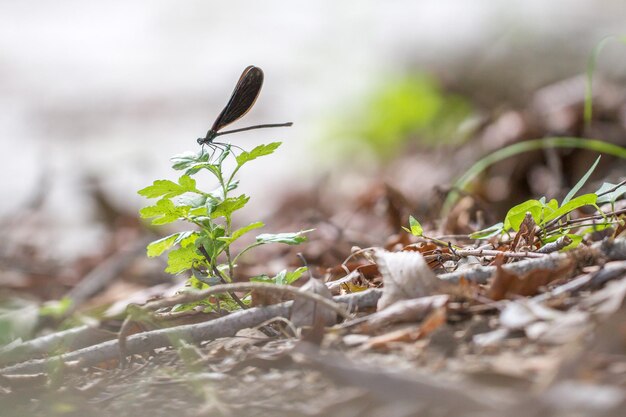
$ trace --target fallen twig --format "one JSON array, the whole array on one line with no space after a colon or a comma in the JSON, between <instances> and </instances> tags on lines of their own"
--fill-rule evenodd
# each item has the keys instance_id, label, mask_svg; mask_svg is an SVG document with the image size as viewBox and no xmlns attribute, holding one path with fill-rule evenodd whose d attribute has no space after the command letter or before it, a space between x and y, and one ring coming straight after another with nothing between
<instances>
[{"instance_id":1,"label":"fallen twig","mask_svg":"<svg viewBox=\"0 0 626 417\"><path fill-rule=\"evenodd\" d=\"M307 298L325 306L338 314L344 318L349 318L350 314L342 307L337 305L334 301L312 292L306 291L296 287L268 283L248 282L242 283L235 283L216 285L208 289L199 291L189 291L181 293L173 297L161 299L149 302L141 307L145 310L154 310L179 304L199 301L207 298L214 294L229 293L236 291L249 291L253 290L258 291L269 292L273 294L289 294L296 297Z\"/></svg>"},{"instance_id":2,"label":"fallen twig","mask_svg":"<svg viewBox=\"0 0 626 417\"><path fill-rule=\"evenodd\" d=\"M593 215L582 217L580 218L567 220L561 223L557 224L565 215L553 220L542 229L544 234L564 227L579 224L591 220L596 220L605 219L609 216L616 216L626 214L626 209L621 209L612 212Z\"/></svg>"},{"instance_id":3,"label":"fallen twig","mask_svg":"<svg viewBox=\"0 0 626 417\"><path fill-rule=\"evenodd\" d=\"M545 254L556 252L564 248L572 243L572 239L569 236L565 235L557 239L556 241L548 243L543 246L535 252Z\"/></svg>"},{"instance_id":4,"label":"fallen twig","mask_svg":"<svg viewBox=\"0 0 626 417\"><path fill-rule=\"evenodd\" d=\"M562 265L570 257L579 260L580 266L585 262L589 262L592 258L605 258L608 260L626 260L626 239L616 239L596 243L589 247L582 247L574 251L566 253L555 253L547 255L542 255L542 258L525 260L515 263L507 264L502 267L505 271L517 274L523 274L534 269L559 269ZM492 277L496 270L496 266L479 266L474 269L460 271L438 275L441 280L452 282L458 282L461 278L478 283L486 283L489 278Z\"/></svg>"},{"instance_id":5,"label":"fallen twig","mask_svg":"<svg viewBox=\"0 0 626 417\"><path fill-rule=\"evenodd\" d=\"M0 366L2 366L38 356L48 355L52 352L65 351L69 349L78 349L115 338L115 333L90 326L85 325L81 326L43 336L14 345L7 346L0 351Z\"/></svg>"},{"instance_id":6,"label":"fallen twig","mask_svg":"<svg viewBox=\"0 0 626 417\"><path fill-rule=\"evenodd\" d=\"M546 256L544 253L532 252L525 251L521 252L501 251L495 250L473 249L466 249L458 250L458 249L453 252L460 257L473 256L479 257L480 256L485 256L489 257L502 256L509 258L542 258Z\"/></svg>"},{"instance_id":7,"label":"fallen twig","mask_svg":"<svg viewBox=\"0 0 626 417\"><path fill-rule=\"evenodd\" d=\"M127 338L127 354L135 354L173 345L178 341L184 340L190 343L197 343L208 340L235 335L239 330L257 326L272 318L279 317L289 317L292 301L279 304L253 308L236 312L224 317L207 322L186 325L151 331L133 335ZM118 340L111 340L103 343L60 355L44 359L36 359L0 369L0 375L40 373L47 372L52 364L60 361L64 363L73 362L78 362L77 366L84 367L91 366L106 361L118 358L119 350ZM380 290L373 289L362 292L333 298L336 303L348 304L349 309L374 307L381 294Z\"/></svg>"},{"instance_id":8,"label":"fallen twig","mask_svg":"<svg viewBox=\"0 0 626 417\"><path fill-rule=\"evenodd\" d=\"M344 323L339 326L342 329L353 327L361 324L367 331L371 332L392 324L409 321L413 322L422 320L426 315L434 309L442 307L448 302L449 296L444 294L438 294L417 298L397 301L389 307L385 309L366 316L360 317Z\"/></svg>"}]
</instances>

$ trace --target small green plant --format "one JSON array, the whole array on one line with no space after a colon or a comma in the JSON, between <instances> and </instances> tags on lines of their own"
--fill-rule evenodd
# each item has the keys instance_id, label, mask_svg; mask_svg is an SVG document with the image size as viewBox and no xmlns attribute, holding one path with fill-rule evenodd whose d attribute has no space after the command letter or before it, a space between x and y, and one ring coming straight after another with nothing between
<instances>
[{"instance_id":1,"label":"small green plant","mask_svg":"<svg viewBox=\"0 0 626 417\"><path fill-rule=\"evenodd\" d=\"M233 215L248 203L249 197L244 194L235 195L239 182L234 177L244 165L260 157L272 154L279 146L279 141L265 145L259 145L249 152L241 151L237 156L233 151L232 146L227 144L210 152L204 147L198 152L178 155L171 159L173 169L184 172L177 181L157 180L151 185L139 191L140 195L157 200L155 204L144 208L140 211L141 218L152 219L152 225L162 225L183 221L195 227L191 230L178 232L154 241L147 246L147 255L154 258L169 250L166 271L171 274L191 273L186 285L196 289L203 289L216 284L232 282L239 258L253 248L269 243L300 244L306 240L305 234L308 230L293 233L259 234L254 241L235 254L231 249L233 243L251 232L265 226L260 220L239 228L234 228ZM220 308L232 309L243 308L249 303L249 296L240 298L232 294L217 298ZM217 182L217 187L209 192L198 189L194 176L208 172ZM291 283L301 276L304 270L299 268L296 272L281 272L274 278L262 277L266 282ZM228 173L224 163L230 155L235 159L235 167ZM215 308L215 301L207 301L200 304Z\"/></svg>"},{"instance_id":2,"label":"small green plant","mask_svg":"<svg viewBox=\"0 0 626 417\"><path fill-rule=\"evenodd\" d=\"M468 237L475 240L485 239L512 231L519 232L522 224L528 214L539 228L539 237L544 245L565 236L571 239L571 243L562 249L570 249L576 247L587 233L602 230L615 225L624 223L615 210L614 204L617 200L626 194L626 185L622 182L618 184L604 183L596 192L575 196L588 180L600 161L599 156L590 168L564 198L560 203L555 198L548 201L545 197L525 201L509 209L503 221L482 230L472 233ZM423 233L422 227L416 219L409 216L409 228L403 228L408 232L415 236L426 238L437 243L442 243L436 239L427 237ZM569 216L572 212L585 206L591 206L596 209L597 214L572 220ZM609 213L604 214L597 205L605 203L610 203L613 210Z\"/></svg>"},{"instance_id":3,"label":"small green plant","mask_svg":"<svg viewBox=\"0 0 626 417\"><path fill-rule=\"evenodd\" d=\"M331 136L333 145L345 147L348 152L356 146L360 148L365 144L370 147L374 155L383 160L391 158L402 152L407 143L417 140L421 147L432 147L444 144L451 145L463 142L467 137L467 132L463 132L462 124L470 119L473 113L470 103L462 96L446 92L433 77L423 73L417 73L401 77L388 79L367 97L353 114L344 116L347 120L342 120L339 127L333 128ZM338 135L344 139L339 145L335 139Z\"/></svg>"}]
</instances>

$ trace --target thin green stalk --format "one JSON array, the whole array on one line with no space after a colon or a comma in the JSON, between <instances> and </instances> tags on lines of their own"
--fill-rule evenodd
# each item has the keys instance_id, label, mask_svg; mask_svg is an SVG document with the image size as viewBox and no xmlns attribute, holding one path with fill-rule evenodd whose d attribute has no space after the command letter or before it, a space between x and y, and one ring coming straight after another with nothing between
<instances>
[{"instance_id":1,"label":"thin green stalk","mask_svg":"<svg viewBox=\"0 0 626 417\"><path fill-rule=\"evenodd\" d=\"M231 282L234 277L234 262L231 258L230 250L230 246L228 245L227 244L224 250L227 260L229 272L229 276ZM226 216L226 236L231 237L232 231L231 224L231 220L230 216Z\"/></svg>"},{"instance_id":2,"label":"thin green stalk","mask_svg":"<svg viewBox=\"0 0 626 417\"><path fill-rule=\"evenodd\" d=\"M548 138L530 140L517 143L498 150L482 158L467 170L453 185L452 189L447 196L442 209L442 215L447 215L459 197L459 191L466 190L468 186L476 177L490 166L498 162L522 153L547 148L579 148L607 154L621 158L626 160L626 148L599 140L574 137L552 137Z\"/></svg>"},{"instance_id":3,"label":"thin green stalk","mask_svg":"<svg viewBox=\"0 0 626 417\"><path fill-rule=\"evenodd\" d=\"M235 256L233 260L233 264L236 264L239 257L249 250L255 247L257 247L263 245L263 243L261 242L256 242L252 244L245 248Z\"/></svg>"},{"instance_id":4,"label":"thin green stalk","mask_svg":"<svg viewBox=\"0 0 626 417\"><path fill-rule=\"evenodd\" d=\"M592 119L592 109L593 103L592 88L593 76L599 56L601 52L609 41L614 40L624 43L626 43L626 36L621 36L609 35L600 40L593 49L587 65L586 78L584 112L584 117L585 127L589 129Z\"/></svg>"}]
</instances>

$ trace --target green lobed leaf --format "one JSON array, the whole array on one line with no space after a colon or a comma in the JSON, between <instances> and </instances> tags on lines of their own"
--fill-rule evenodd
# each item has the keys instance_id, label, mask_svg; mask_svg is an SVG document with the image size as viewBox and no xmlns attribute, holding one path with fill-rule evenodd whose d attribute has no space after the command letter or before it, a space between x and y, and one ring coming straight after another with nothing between
<instances>
[{"instance_id":1,"label":"green lobed leaf","mask_svg":"<svg viewBox=\"0 0 626 417\"><path fill-rule=\"evenodd\" d=\"M471 233L469 236L470 239L486 239L501 233L503 231L503 227L504 223L500 222L496 224L482 230Z\"/></svg>"},{"instance_id":2,"label":"green lobed leaf","mask_svg":"<svg viewBox=\"0 0 626 417\"><path fill-rule=\"evenodd\" d=\"M536 223L540 221L544 206L541 201L535 200L528 200L515 206L510 209L505 217L503 229L507 231L511 229L519 231L520 226L525 217L527 212L530 212Z\"/></svg>"},{"instance_id":3,"label":"green lobed leaf","mask_svg":"<svg viewBox=\"0 0 626 417\"><path fill-rule=\"evenodd\" d=\"M556 199L552 199L546 204L546 208L547 208L553 211L558 209L559 205L557 200ZM549 214L551 212L549 211L545 214Z\"/></svg>"},{"instance_id":4,"label":"green lobed leaf","mask_svg":"<svg viewBox=\"0 0 626 417\"><path fill-rule=\"evenodd\" d=\"M589 193L580 196L573 199L548 215L538 224L542 225L547 223L550 221L565 215L581 207L588 205L596 205L597 195L593 193Z\"/></svg>"},{"instance_id":5,"label":"green lobed leaf","mask_svg":"<svg viewBox=\"0 0 626 417\"><path fill-rule=\"evenodd\" d=\"M170 251L168 255L168 265L164 271L171 274L178 274L186 271L190 269L198 262L204 261L204 257L199 253L198 253L194 244L198 238L198 234L194 233L180 240L180 248Z\"/></svg>"},{"instance_id":6,"label":"green lobed leaf","mask_svg":"<svg viewBox=\"0 0 626 417\"><path fill-rule=\"evenodd\" d=\"M310 229L292 233L266 234L261 234L256 237L256 241L260 243L283 243L291 245L296 245L304 242L308 239L303 235L314 230L315 229Z\"/></svg>"},{"instance_id":7,"label":"green lobed leaf","mask_svg":"<svg viewBox=\"0 0 626 417\"><path fill-rule=\"evenodd\" d=\"M215 175L215 172L219 172L219 168L214 165L211 163L205 162L207 163L198 163L191 166L187 169L185 171L185 175L193 175L203 169L207 169Z\"/></svg>"},{"instance_id":8,"label":"green lobed leaf","mask_svg":"<svg viewBox=\"0 0 626 417\"><path fill-rule=\"evenodd\" d=\"M414 236L419 237L423 235L423 228L421 224L412 216L409 216L409 223L410 229L406 230L408 231Z\"/></svg>"},{"instance_id":9,"label":"green lobed leaf","mask_svg":"<svg viewBox=\"0 0 626 417\"><path fill-rule=\"evenodd\" d=\"M253 230L264 227L265 224L262 222L255 222L248 225L238 229L232 233L231 237L224 237L218 238L223 241L229 245L247 233Z\"/></svg>"},{"instance_id":10,"label":"green lobed leaf","mask_svg":"<svg viewBox=\"0 0 626 417\"><path fill-rule=\"evenodd\" d=\"M174 244L174 242L178 237L181 233L177 233L170 235L152 242L147 246L147 257L155 257L161 255L165 251L171 248Z\"/></svg>"},{"instance_id":11,"label":"green lobed leaf","mask_svg":"<svg viewBox=\"0 0 626 417\"><path fill-rule=\"evenodd\" d=\"M148 198L154 198L164 196L168 196L168 194L173 193L174 196L179 194L176 193L179 187L175 182L168 180L155 180L152 185L144 188L138 191L138 194ZM170 197L173 195L169 195Z\"/></svg>"},{"instance_id":12,"label":"green lobed leaf","mask_svg":"<svg viewBox=\"0 0 626 417\"><path fill-rule=\"evenodd\" d=\"M583 176L570 191L563 200L561 204L562 206L569 202L574 196L584 185L597 166L602 156L598 156L598 157L587 172Z\"/></svg>"},{"instance_id":13,"label":"green lobed leaf","mask_svg":"<svg viewBox=\"0 0 626 417\"><path fill-rule=\"evenodd\" d=\"M572 243L569 245L563 248L562 251L568 251L576 248L582 243L583 237L583 236L575 234L568 234L566 235L572 239Z\"/></svg>"},{"instance_id":14,"label":"green lobed leaf","mask_svg":"<svg viewBox=\"0 0 626 417\"><path fill-rule=\"evenodd\" d=\"M262 282L273 283L279 285L290 285L299 279L309 269L306 267L300 267L293 271L281 270L276 276L272 277L265 275L250 278L250 282Z\"/></svg>"},{"instance_id":15,"label":"green lobed leaf","mask_svg":"<svg viewBox=\"0 0 626 417\"><path fill-rule=\"evenodd\" d=\"M250 198L244 194L240 195L241 196L227 198L212 209L211 214L211 218L215 219L216 218L224 216L230 216L234 212L242 208L246 205Z\"/></svg>"},{"instance_id":16,"label":"green lobed leaf","mask_svg":"<svg viewBox=\"0 0 626 417\"><path fill-rule=\"evenodd\" d=\"M303 276L304 273L308 271L308 267L300 267L293 271L287 271L283 279L284 285L290 285L296 281Z\"/></svg>"},{"instance_id":17,"label":"green lobed leaf","mask_svg":"<svg viewBox=\"0 0 626 417\"><path fill-rule=\"evenodd\" d=\"M195 165L208 162L209 158L209 153L202 149L196 153L192 152L188 152L181 154L173 156L170 160L172 163L172 168L176 170L183 170L188 169L195 166Z\"/></svg>"},{"instance_id":18,"label":"green lobed leaf","mask_svg":"<svg viewBox=\"0 0 626 417\"><path fill-rule=\"evenodd\" d=\"M206 217L208 214L208 209L205 205L205 207L201 207L195 208L190 210L188 216L195 219L199 217Z\"/></svg>"},{"instance_id":19,"label":"green lobed leaf","mask_svg":"<svg viewBox=\"0 0 626 417\"><path fill-rule=\"evenodd\" d=\"M186 271L192 268L195 263L204 260L203 256L197 252L194 246L189 246L187 247L183 247L170 251L168 255L168 266L166 267L165 272L175 275Z\"/></svg>"},{"instance_id":20,"label":"green lobed leaf","mask_svg":"<svg viewBox=\"0 0 626 417\"><path fill-rule=\"evenodd\" d=\"M209 285L196 277L197 276L193 275L186 281L186 286L187 288L191 288L199 290L207 289L211 285ZM178 309L175 311L179 311Z\"/></svg>"},{"instance_id":21,"label":"green lobed leaf","mask_svg":"<svg viewBox=\"0 0 626 417\"><path fill-rule=\"evenodd\" d=\"M178 183L168 180L155 180L152 185L144 188L137 193L148 198L154 198L161 197L170 198L189 192L196 192L196 184L195 180L183 174L179 179Z\"/></svg>"},{"instance_id":22,"label":"green lobed leaf","mask_svg":"<svg viewBox=\"0 0 626 417\"><path fill-rule=\"evenodd\" d=\"M194 193L189 193L189 192L182 195L173 198L172 200L175 206L189 206L190 208L194 208L205 207L206 202L209 197L205 195Z\"/></svg>"},{"instance_id":23,"label":"green lobed leaf","mask_svg":"<svg viewBox=\"0 0 626 417\"><path fill-rule=\"evenodd\" d=\"M256 146L252 151L248 152L244 151L236 157L237 166L241 166L247 162L251 161L259 157L271 154L282 144L279 142L274 142L269 144Z\"/></svg>"},{"instance_id":24,"label":"green lobed leaf","mask_svg":"<svg viewBox=\"0 0 626 417\"><path fill-rule=\"evenodd\" d=\"M190 176L184 175L179 178L178 182L181 187L187 191L192 192L197 191L196 186L196 181L192 178Z\"/></svg>"},{"instance_id":25,"label":"green lobed leaf","mask_svg":"<svg viewBox=\"0 0 626 417\"><path fill-rule=\"evenodd\" d=\"M186 175L190 176L203 169L207 169L215 175L219 177L221 174L221 170L220 166L222 161L221 156L217 161L213 162L209 161L211 155L205 151L201 151L200 153L185 153L171 158L172 166L174 170L184 170Z\"/></svg>"},{"instance_id":26,"label":"green lobed leaf","mask_svg":"<svg viewBox=\"0 0 626 417\"><path fill-rule=\"evenodd\" d=\"M152 222L153 225L161 225L171 223L182 218L188 214L190 207L186 206L176 206L169 198L162 198L153 206L149 206L140 210L140 214L141 218L155 218Z\"/></svg>"},{"instance_id":27,"label":"green lobed leaf","mask_svg":"<svg viewBox=\"0 0 626 417\"><path fill-rule=\"evenodd\" d=\"M51 300L44 303L39 309L39 314L42 316L46 316L55 318L60 319L64 317L67 313L74 303L71 298L66 296L59 300Z\"/></svg>"},{"instance_id":28,"label":"green lobed leaf","mask_svg":"<svg viewBox=\"0 0 626 417\"><path fill-rule=\"evenodd\" d=\"M206 251L211 259L216 258L222 252L226 245L226 243L221 239L225 234L225 229L220 226L213 228L210 233L206 232L201 235L195 242L195 246L198 247L202 246Z\"/></svg>"},{"instance_id":29,"label":"green lobed leaf","mask_svg":"<svg viewBox=\"0 0 626 417\"><path fill-rule=\"evenodd\" d=\"M196 234L199 232L188 231L184 232L178 232L154 241L150 243L147 247L147 257L153 257L160 256L164 251L168 250L172 247L194 234Z\"/></svg>"}]
</instances>

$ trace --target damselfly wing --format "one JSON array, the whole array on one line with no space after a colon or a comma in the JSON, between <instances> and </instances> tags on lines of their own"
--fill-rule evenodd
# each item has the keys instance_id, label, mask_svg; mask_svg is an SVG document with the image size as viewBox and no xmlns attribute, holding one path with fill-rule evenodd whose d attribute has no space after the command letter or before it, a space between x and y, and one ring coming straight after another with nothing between
<instances>
[{"instance_id":1,"label":"damselfly wing","mask_svg":"<svg viewBox=\"0 0 626 417\"><path fill-rule=\"evenodd\" d=\"M212 143L215 137L226 134L261 128L292 126L291 122L279 124L268 124L249 126L249 127L220 132L221 129L244 116L254 105L262 87L264 76L263 72L260 68L250 65L244 69L227 104L217 118L205 137L197 140L200 145Z\"/></svg>"}]
</instances>

